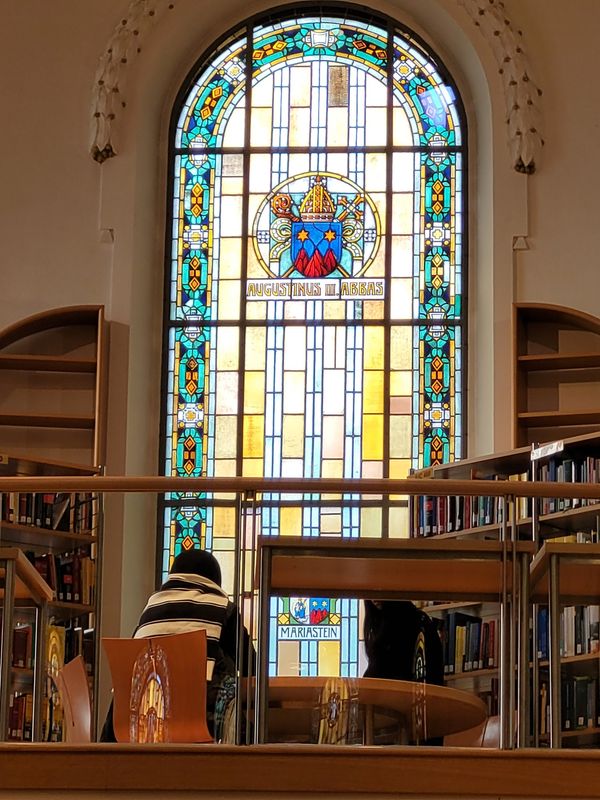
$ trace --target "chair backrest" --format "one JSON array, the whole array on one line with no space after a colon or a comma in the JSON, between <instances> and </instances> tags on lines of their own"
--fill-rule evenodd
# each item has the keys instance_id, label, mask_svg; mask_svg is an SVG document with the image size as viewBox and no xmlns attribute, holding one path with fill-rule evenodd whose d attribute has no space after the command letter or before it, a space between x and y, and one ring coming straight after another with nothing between
<instances>
[{"instance_id":1,"label":"chair backrest","mask_svg":"<svg viewBox=\"0 0 600 800\"><path fill-rule=\"evenodd\" d=\"M480 725L470 729L453 734L444 737L444 746L469 747L500 748L500 718L497 714L489 717Z\"/></svg>"},{"instance_id":2,"label":"chair backrest","mask_svg":"<svg viewBox=\"0 0 600 800\"><path fill-rule=\"evenodd\" d=\"M69 743L85 743L91 741L91 704L89 687L84 659L79 655L67 663L58 671L55 680L58 689L64 716L65 734L65 740Z\"/></svg>"},{"instance_id":3,"label":"chair backrest","mask_svg":"<svg viewBox=\"0 0 600 800\"><path fill-rule=\"evenodd\" d=\"M206 631L199 630L193 632L136 639L103 638L102 642L109 660L114 692L113 727L117 742L212 742L206 722Z\"/></svg>"}]
</instances>

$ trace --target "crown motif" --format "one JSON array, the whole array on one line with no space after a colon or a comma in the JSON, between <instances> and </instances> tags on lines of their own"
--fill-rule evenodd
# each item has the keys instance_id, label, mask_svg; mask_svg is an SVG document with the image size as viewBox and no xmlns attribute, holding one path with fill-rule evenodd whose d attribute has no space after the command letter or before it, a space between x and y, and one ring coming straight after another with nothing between
<instances>
[{"instance_id":1,"label":"crown motif","mask_svg":"<svg viewBox=\"0 0 600 800\"><path fill-rule=\"evenodd\" d=\"M313 185L305 195L300 205L300 217L302 221L313 222L328 222L332 220L335 213L336 207L331 196L327 190L323 178L317 174Z\"/></svg>"}]
</instances>

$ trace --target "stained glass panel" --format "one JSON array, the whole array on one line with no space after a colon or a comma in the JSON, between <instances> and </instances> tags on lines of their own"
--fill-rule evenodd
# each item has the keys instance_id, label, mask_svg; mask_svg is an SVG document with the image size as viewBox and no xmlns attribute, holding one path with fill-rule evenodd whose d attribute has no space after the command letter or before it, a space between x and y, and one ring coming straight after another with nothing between
<instances>
[{"instance_id":1,"label":"stained glass panel","mask_svg":"<svg viewBox=\"0 0 600 800\"><path fill-rule=\"evenodd\" d=\"M465 132L457 93L436 59L413 34L384 19L379 23L332 14L307 14L243 26L202 61L175 116L166 333L165 470L167 475L366 478L405 477L412 468L461 456L462 435L462 311ZM357 675L363 668L359 645L359 604L353 600L301 597L272 599L269 664L272 673ZM257 530L268 535L371 537L408 535L407 498L362 498L346 491L325 497L264 495ZM198 545L216 551L231 589L234 541L240 532L234 497L173 494L164 498L163 569L180 549Z\"/></svg>"}]
</instances>

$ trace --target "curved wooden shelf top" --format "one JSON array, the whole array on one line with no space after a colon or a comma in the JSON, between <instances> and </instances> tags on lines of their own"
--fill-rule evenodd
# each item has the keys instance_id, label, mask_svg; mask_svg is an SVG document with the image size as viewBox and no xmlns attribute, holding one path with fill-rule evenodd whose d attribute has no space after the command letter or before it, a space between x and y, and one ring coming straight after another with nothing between
<instances>
[{"instance_id":1,"label":"curved wooden shelf top","mask_svg":"<svg viewBox=\"0 0 600 800\"><path fill-rule=\"evenodd\" d=\"M103 305L82 305L76 306L64 307L38 313L17 322L0 331L0 348L3 348L19 340L36 333L68 325L87 324L96 323L103 312Z\"/></svg>"},{"instance_id":2,"label":"curved wooden shelf top","mask_svg":"<svg viewBox=\"0 0 600 800\"><path fill-rule=\"evenodd\" d=\"M15 597L20 600L32 600L37 603L51 601L53 594L52 590L19 548L0 547L0 562L15 561L16 580ZM4 590L0 590L0 598L3 597ZM0 570L0 575L4 573L3 566Z\"/></svg>"},{"instance_id":3,"label":"curved wooden shelf top","mask_svg":"<svg viewBox=\"0 0 600 800\"><path fill-rule=\"evenodd\" d=\"M515 303L514 306L517 311L526 316L526 321L545 322L549 322L562 324L589 331L600 335L600 318L574 308L559 305L540 303Z\"/></svg>"}]
</instances>

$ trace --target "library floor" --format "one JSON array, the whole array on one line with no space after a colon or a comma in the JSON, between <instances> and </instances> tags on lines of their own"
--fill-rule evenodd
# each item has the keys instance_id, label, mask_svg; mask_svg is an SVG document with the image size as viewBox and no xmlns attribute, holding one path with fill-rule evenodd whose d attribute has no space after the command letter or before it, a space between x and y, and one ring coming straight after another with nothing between
<instances>
[{"instance_id":1,"label":"library floor","mask_svg":"<svg viewBox=\"0 0 600 800\"><path fill-rule=\"evenodd\" d=\"M305 795L313 800L322 795L353 798L387 796L410 798L440 797L451 798L600 798L600 758L595 750L539 750L501 751L492 749L284 745L237 747L218 745L99 745L1 744L0 749L0 798L45 798L81 797L84 791L86 800L103 797L124 798L193 797L232 798L269 796L273 798Z\"/></svg>"}]
</instances>

